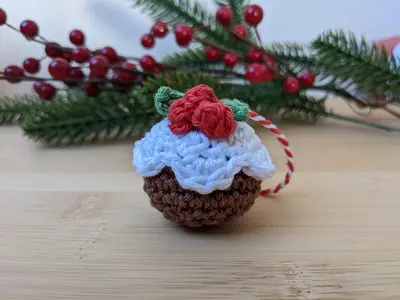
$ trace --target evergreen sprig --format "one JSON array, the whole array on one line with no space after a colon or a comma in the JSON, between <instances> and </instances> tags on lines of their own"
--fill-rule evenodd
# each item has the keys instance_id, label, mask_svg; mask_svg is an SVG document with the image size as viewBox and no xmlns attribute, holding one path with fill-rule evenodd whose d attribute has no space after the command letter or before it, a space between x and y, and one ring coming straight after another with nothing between
<instances>
[{"instance_id":1,"label":"evergreen sprig","mask_svg":"<svg viewBox=\"0 0 400 300\"><path fill-rule=\"evenodd\" d=\"M103 92L96 97L89 97L81 93L66 94L62 99L48 103L37 113L28 112L21 125L25 135L31 139L50 146L65 146L80 143L90 143L141 136L162 118L155 110L153 97L158 88L164 85L168 85L175 89L184 91L196 85L202 83L211 86L218 86L218 81L210 76L200 76L196 73L176 72L170 72L146 80L141 87L134 88L131 93Z\"/></svg>"},{"instance_id":2,"label":"evergreen sprig","mask_svg":"<svg viewBox=\"0 0 400 300\"><path fill-rule=\"evenodd\" d=\"M42 109L40 114L27 115L21 125L25 135L31 139L50 146L67 146L65 145L87 142L101 142L112 139L116 139L131 136L138 136L144 133L157 121L157 116L152 106L147 103L135 98L133 95L114 92L104 92L95 98L88 97L82 94L79 98L74 101L66 95L64 101L53 102Z\"/></svg>"},{"instance_id":3,"label":"evergreen sprig","mask_svg":"<svg viewBox=\"0 0 400 300\"><path fill-rule=\"evenodd\" d=\"M36 105L40 106L42 102L36 97L32 95L18 95L12 98L10 97L6 97L0 100L0 125L7 125L18 124L22 120L24 115L28 108Z\"/></svg>"},{"instance_id":4,"label":"evergreen sprig","mask_svg":"<svg viewBox=\"0 0 400 300\"><path fill-rule=\"evenodd\" d=\"M372 94L382 95L389 93L396 95L400 95L400 73L398 68L383 49L379 49L374 45L369 45L364 37L358 40L352 33L347 33L342 30L331 30L322 34L314 40L311 44L316 56L317 64L333 77L334 77L336 82L352 84L356 86L358 90Z\"/></svg>"},{"instance_id":5,"label":"evergreen sprig","mask_svg":"<svg viewBox=\"0 0 400 300\"><path fill-rule=\"evenodd\" d=\"M162 20L172 26L182 23L189 25L195 28L203 28L196 34L198 34L214 44L227 47L231 49L245 51L248 47L240 43L236 43L230 39L229 33L222 27L217 24L215 20L215 16L209 13L198 1L188 0L129 0L134 3L134 7L138 7L149 14L154 20Z\"/></svg>"},{"instance_id":6,"label":"evergreen sprig","mask_svg":"<svg viewBox=\"0 0 400 300\"><path fill-rule=\"evenodd\" d=\"M211 66L215 65L205 60L204 51L203 47L197 47L195 48L191 48L181 51L172 54L167 56L163 59L163 63L179 67L180 66L190 67L205 66Z\"/></svg>"},{"instance_id":7,"label":"evergreen sprig","mask_svg":"<svg viewBox=\"0 0 400 300\"><path fill-rule=\"evenodd\" d=\"M303 45L298 43L290 42L282 42L280 43L273 43L265 47L269 53L271 53L274 57L278 57L280 64L284 67L282 71L285 71L284 68L289 68L293 72L298 75L305 71L313 71L317 75L321 73L321 69L318 64L313 54L313 50L307 45Z\"/></svg>"}]
</instances>

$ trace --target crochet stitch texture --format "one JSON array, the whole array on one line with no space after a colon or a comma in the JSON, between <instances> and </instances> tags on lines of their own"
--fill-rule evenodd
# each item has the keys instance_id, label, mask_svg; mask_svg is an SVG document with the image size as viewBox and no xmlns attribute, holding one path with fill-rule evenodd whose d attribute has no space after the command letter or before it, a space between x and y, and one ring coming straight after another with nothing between
<instances>
[{"instance_id":1,"label":"crochet stitch texture","mask_svg":"<svg viewBox=\"0 0 400 300\"><path fill-rule=\"evenodd\" d=\"M223 190L230 187L236 174L241 171L245 174L261 181L271 178L275 172L275 167L266 148L256 134L253 128L244 122L238 122L235 130L232 135L225 139L210 139L198 130L193 130L185 134L179 135L172 133L169 127L170 121L166 118L152 127L150 131L140 140L136 142L133 152L133 164L139 174L144 177L156 176L166 167L170 167L175 175L177 180L182 188L192 190L202 194L208 194L216 190Z\"/></svg>"}]
</instances>

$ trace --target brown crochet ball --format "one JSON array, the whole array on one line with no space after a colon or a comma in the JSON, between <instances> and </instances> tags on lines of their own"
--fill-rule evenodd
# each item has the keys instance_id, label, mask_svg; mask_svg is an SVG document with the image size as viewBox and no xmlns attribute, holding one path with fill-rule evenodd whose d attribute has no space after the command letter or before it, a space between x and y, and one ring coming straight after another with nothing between
<instances>
[{"instance_id":1,"label":"brown crochet ball","mask_svg":"<svg viewBox=\"0 0 400 300\"><path fill-rule=\"evenodd\" d=\"M209 194L203 195L191 190L183 189L179 184L171 168L165 167L158 175L150 177L144 177L144 190L150 198L152 206L164 214L165 218L176 224L191 227L212 226L219 225L232 219L243 215L252 207L261 190L261 181L255 179L241 172L235 175L234 179L230 187L225 190L216 190Z\"/></svg>"}]
</instances>

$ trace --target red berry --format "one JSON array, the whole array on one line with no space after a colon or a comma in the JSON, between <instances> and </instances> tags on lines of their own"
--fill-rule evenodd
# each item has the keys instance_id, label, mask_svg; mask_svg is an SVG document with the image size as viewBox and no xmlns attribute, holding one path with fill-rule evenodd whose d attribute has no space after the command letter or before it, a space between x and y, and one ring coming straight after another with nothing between
<instances>
[{"instance_id":1,"label":"red berry","mask_svg":"<svg viewBox=\"0 0 400 300\"><path fill-rule=\"evenodd\" d=\"M245 8L244 13L244 18L247 24L248 24L255 27L262 21L263 17L263 12L262 8L258 5L257 5L253 4L255 5L250 5Z\"/></svg>"},{"instance_id":2,"label":"red berry","mask_svg":"<svg viewBox=\"0 0 400 300\"><path fill-rule=\"evenodd\" d=\"M131 72L123 70L119 70L116 74L118 75L118 79L124 82L132 82L134 81L136 77L136 73ZM137 70L136 65L132 63L128 62L124 62L121 66L122 68L134 71Z\"/></svg>"},{"instance_id":3,"label":"red berry","mask_svg":"<svg viewBox=\"0 0 400 300\"><path fill-rule=\"evenodd\" d=\"M142 36L141 41L142 46L149 49L154 47L155 41L154 37L153 36L149 34L146 34Z\"/></svg>"},{"instance_id":4,"label":"red berry","mask_svg":"<svg viewBox=\"0 0 400 300\"><path fill-rule=\"evenodd\" d=\"M72 30L69 35L70 42L77 46L82 45L85 43L85 37L84 33L80 30L74 29L76 30Z\"/></svg>"},{"instance_id":5,"label":"red berry","mask_svg":"<svg viewBox=\"0 0 400 300\"><path fill-rule=\"evenodd\" d=\"M140 60L140 64L142 68L146 71L154 71L157 66L157 64L155 60L152 56L148 55L144 55Z\"/></svg>"},{"instance_id":6,"label":"red berry","mask_svg":"<svg viewBox=\"0 0 400 300\"><path fill-rule=\"evenodd\" d=\"M269 82L273 80L275 76L274 72L267 66L269 65L263 64L261 66L263 70L263 81L265 81Z\"/></svg>"},{"instance_id":7,"label":"red berry","mask_svg":"<svg viewBox=\"0 0 400 300\"><path fill-rule=\"evenodd\" d=\"M185 47L189 45L192 40L193 31L192 30L190 27L184 24L180 24L175 27L175 36L177 44L183 47Z\"/></svg>"},{"instance_id":8,"label":"red berry","mask_svg":"<svg viewBox=\"0 0 400 300\"><path fill-rule=\"evenodd\" d=\"M39 94L41 86L42 81L41 83L41 81L38 81L34 83L33 86L33 90L38 94Z\"/></svg>"},{"instance_id":9,"label":"red berry","mask_svg":"<svg viewBox=\"0 0 400 300\"><path fill-rule=\"evenodd\" d=\"M111 47L108 46L103 48L100 51L100 55L104 56L110 63L113 63L118 60L118 55L115 49Z\"/></svg>"},{"instance_id":10,"label":"red berry","mask_svg":"<svg viewBox=\"0 0 400 300\"><path fill-rule=\"evenodd\" d=\"M5 68L3 72L4 74L5 79L10 83L18 83L22 80L14 77L20 77L24 76L24 71L21 67L14 65L10 65Z\"/></svg>"},{"instance_id":11,"label":"red berry","mask_svg":"<svg viewBox=\"0 0 400 300\"><path fill-rule=\"evenodd\" d=\"M162 38L166 36L168 33L168 27L166 23L159 21L153 25L151 32L154 36Z\"/></svg>"},{"instance_id":12,"label":"red berry","mask_svg":"<svg viewBox=\"0 0 400 300\"><path fill-rule=\"evenodd\" d=\"M24 60L23 64L23 68L24 68L26 72L33 74L39 72L40 68L40 60L33 58L28 58Z\"/></svg>"},{"instance_id":13,"label":"red berry","mask_svg":"<svg viewBox=\"0 0 400 300\"><path fill-rule=\"evenodd\" d=\"M252 83L255 84L260 82L263 81L264 77L264 71L265 71L261 65L261 64L254 63L247 66L245 75L248 80Z\"/></svg>"},{"instance_id":14,"label":"red berry","mask_svg":"<svg viewBox=\"0 0 400 300\"><path fill-rule=\"evenodd\" d=\"M232 12L229 6L223 6L218 9L216 13L216 21L223 25L228 25L231 23L232 19Z\"/></svg>"},{"instance_id":15,"label":"red berry","mask_svg":"<svg viewBox=\"0 0 400 300\"><path fill-rule=\"evenodd\" d=\"M311 87L314 85L315 81L316 78L314 73L310 71L305 71L305 72L301 74L299 80L301 85L307 87Z\"/></svg>"},{"instance_id":16,"label":"red berry","mask_svg":"<svg viewBox=\"0 0 400 300\"><path fill-rule=\"evenodd\" d=\"M253 47L248 50L247 58L249 62L258 62L262 61L263 55L263 53L258 49Z\"/></svg>"},{"instance_id":17,"label":"red berry","mask_svg":"<svg viewBox=\"0 0 400 300\"><path fill-rule=\"evenodd\" d=\"M223 61L226 66L232 68L237 64L239 59L238 58L234 53L229 52L225 54L223 58Z\"/></svg>"},{"instance_id":18,"label":"red berry","mask_svg":"<svg viewBox=\"0 0 400 300\"><path fill-rule=\"evenodd\" d=\"M55 58L49 65L48 70L51 76L55 79L59 80L63 80L67 79L69 73L70 67L69 63L64 59L62 58Z\"/></svg>"},{"instance_id":19,"label":"red berry","mask_svg":"<svg viewBox=\"0 0 400 300\"><path fill-rule=\"evenodd\" d=\"M51 58L61 57L63 52L60 45L57 43L51 42L46 45L45 50L46 55L50 57Z\"/></svg>"},{"instance_id":20,"label":"red berry","mask_svg":"<svg viewBox=\"0 0 400 300\"><path fill-rule=\"evenodd\" d=\"M0 7L0 26L5 24L7 21L7 16L6 12L2 9Z\"/></svg>"},{"instance_id":21,"label":"red berry","mask_svg":"<svg viewBox=\"0 0 400 300\"><path fill-rule=\"evenodd\" d=\"M100 90L97 84L91 83L93 84L86 84L83 88L84 91L87 96L94 97L98 95L100 91Z\"/></svg>"},{"instance_id":22,"label":"red berry","mask_svg":"<svg viewBox=\"0 0 400 300\"><path fill-rule=\"evenodd\" d=\"M289 77L285 79L283 85L284 83L284 88L286 92L290 94L294 94L298 92L300 87L299 81L297 78L293 77Z\"/></svg>"},{"instance_id":23,"label":"red berry","mask_svg":"<svg viewBox=\"0 0 400 300\"><path fill-rule=\"evenodd\" d=\"M52 85L46 82L40 81L42 82L35 82L33 88L38 95L44 100L49 100L53 99L56 94L56 88Z\"/></svg>"},{"instance_id":24,"label":"red berry","mask_svg":"<svg viewBox=\"0 0 400 300\"><path fill-rule=\"evenodd\" d=\"M207 46L205 52L206 57L208 61L217 61L219 59L220 55L220 50L218 48L210 46Z\"/></svg>"},{"instance_id":25,"label":"red berry","mask_svg":"<svg viewBox=\"0 0 400 300\"><path fill-rule=\"evenodd\" d=\"M35 21L30 20L26 20L21 23L20 28L21 33L27 38L34 38L38 35L39 31L39 28Z\"/></svg>"},{"instance_id":26,"label":"red berry","mask_svg":"<svg viewBox=\"0 0 400 300\"><path fill-rule=\"evenodd\" d=\"M65 84L70 87L76 86L80 83L76 81L78 81L82 80L85 76L81 68L77 67L71 67L69 71L68 78L68 79L64 81ZM73 80L74 81L69 81L69 80Z\"/></svg>"},{"instance_id":27,"label":"red berry","mask_svg":"<svg viewBox=\"0 0 400 300\"><path fill-rule=\"evenodd\" d=\"M90 57L90 52L86 47L82 46L78 46L72 51L71 55L71 59L78 63L83 63L88 61Z\"/></svg>"},{"instance_id":28,"label":"red berry","mask_svg":"<svg viewBox=\"0 0 400 300\"><path fill-rule=\"evenodd\" d=\"M247 28L243 25L242 24L238 24L233 27L233 32L238 38L245 39L247 38L248 34Z\"/></svg>"},{"instance_id":29,"label":"red berry","mask_svg":"<svg viewBox=\"0 0 400 300\"><path fill-rule=\"evenodd\" d=\"M89 62L89 67L91 71L91 75L96 76L100 78L104 77L107 74L110 63L108 60L108 59L101 55L97 55L97 56L92 57Z\"/></svg>"}]
</instances>

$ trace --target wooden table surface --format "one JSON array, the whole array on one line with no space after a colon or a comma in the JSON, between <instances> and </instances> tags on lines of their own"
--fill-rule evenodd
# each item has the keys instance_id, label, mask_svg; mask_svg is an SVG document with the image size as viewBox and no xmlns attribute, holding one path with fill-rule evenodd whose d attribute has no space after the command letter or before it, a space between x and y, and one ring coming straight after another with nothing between
<instances>
[{"instance_id":1,"label":"wooden table surface","mask_svg":"<svg viewBox=\"0 0 400 300\"><path fill-rule=\"evenodd\" d=\"M292 183L275 198L259 198L250 212L240 219L214 230L184 230L169 223L153 208L142 190L142 181L132 168L132 141L113 144L55 149L45 149L23 137L21 131L15 127L0 129L0 300L74 300L161 299L165 300L222 299L246 300L315 299L400 300L400 135L342 123L326 121L318 125L283 125L282 129L292 144L297 168ZM285 160L280 146L270 134L260 129L259 133L269 149L279 171L285 171ZM371 119L392 124L398 122L383 114L374 114ZM283 173L277 173L275 178L264 185L278 183ZM338 110L349 111L345 106L333 103Z\"/></svg>"}]
</instances>

